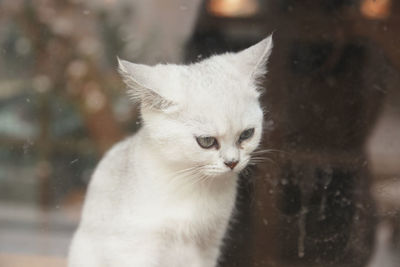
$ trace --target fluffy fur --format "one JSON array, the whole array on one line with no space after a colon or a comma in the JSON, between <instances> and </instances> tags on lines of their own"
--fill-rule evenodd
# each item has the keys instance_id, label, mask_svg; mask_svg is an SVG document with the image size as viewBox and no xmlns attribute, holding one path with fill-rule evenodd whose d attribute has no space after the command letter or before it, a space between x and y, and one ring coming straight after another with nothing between
<instances>
[{"instance_id":1,"label":"fluffy fur","mask_svg":"<svg viewBox=\"0 0 400 267\"><path fill-rule=\"evenodd\" d=\"M213 267L217 265L222 243L234 206L238 174L251 160L252 153L259 144L262 132L263 113L258 100L260 93L256 80L266 73L266 63L272 48L272 41L270 37L241 52L218 55L191 65L165 65L147 66L119 60L119 70L130 89L129 93L133 100L140 102L143 126L135 135L115 145L100 162L91 180L85 202L81 221L70 248L69 267L96 267L100 266L121 267ZM211 136L217 138L220 148L203 149L196 141L197 136ZM254 134L250 139L238 143L242 131L254 127ZM223 163L238 160L237 166L232 170Z\"/></svg>"}]
</instances>

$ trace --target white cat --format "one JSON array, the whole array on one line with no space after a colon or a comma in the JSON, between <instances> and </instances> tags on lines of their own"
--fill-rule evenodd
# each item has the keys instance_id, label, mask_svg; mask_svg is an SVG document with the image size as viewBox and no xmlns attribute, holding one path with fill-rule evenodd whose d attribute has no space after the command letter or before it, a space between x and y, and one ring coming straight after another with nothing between
<instances>
[{"instance_id":1,"label":"white cat","mask_svg":"<svg viewBox=\"0 0 400 267\"><path fill-rule=\"evenodd\" d=\"M128 86L133 99L140 102L143 126L135 135L115 145L100 162L92 178L87 195L80 225L73 239L69 256L69 267L213 267L217 265L222 243L234 206L238 174L251 161L252 153L259 144L262 132L263 113L258 100L260 93L257 80L266 73L266 63L272 48L272 38L269 37L242 52L217 55L192 65L163 65L149 66L119 61L119 70Z\"/></svg>"}]
</instances>

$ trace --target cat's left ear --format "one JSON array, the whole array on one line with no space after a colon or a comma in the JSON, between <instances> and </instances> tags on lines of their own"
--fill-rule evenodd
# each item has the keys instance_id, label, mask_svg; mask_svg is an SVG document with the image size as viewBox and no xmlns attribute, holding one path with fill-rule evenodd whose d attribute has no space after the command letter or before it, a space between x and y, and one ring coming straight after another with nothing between
<instances>
[{"instance_id":1,"label":"cat's left ear","mask_svg":"<svg viewBox=\"0 0 400 267\"><path fill-rule=\"evenodd\" d=\"M158 89L153 87L153 82L157 77L153 67L145 65L132 63L124 60L117 58L119 66L119 71L125 83L128 87L128 92L132 100L140 103L142 108L147 108L149 109L167 112L167 111L171 111L173 106L175 106L175 103L161 95Z\"/></svg>"},{"instance_id":2,"label":"cat's left ear","mask_svg":"<svg viewBox=\"0 0 400 267\"><path fill-rule=\"evenodd\" d=\"M237 59L241 69L243 72L248 74L250 78L256 81L263 77L267 73L267 69L266 65L270 56L273 47L272 34L266 38L254 45L236 54Z\"/></svg>"}]
</instances>

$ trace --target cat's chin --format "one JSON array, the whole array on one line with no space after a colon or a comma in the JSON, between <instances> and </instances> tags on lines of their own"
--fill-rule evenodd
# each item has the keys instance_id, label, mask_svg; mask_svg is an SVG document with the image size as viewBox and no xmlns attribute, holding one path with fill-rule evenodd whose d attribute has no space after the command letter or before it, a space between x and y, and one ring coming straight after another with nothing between
<instances>
[{"instance_id":1,"label":"cat's chin","mask_svg":"<svg viewBox=\"0 0 400 267\"><path fill-rule=\"evenodd\" d=\"M208 173L203 174L205 175L212 179L221 179L223 178L235 176L239 174L242 170L242 167L240 170L232 169L234 170L228 169L222 169L219 171L215 171Z\"/></svg>"}]
</instances>

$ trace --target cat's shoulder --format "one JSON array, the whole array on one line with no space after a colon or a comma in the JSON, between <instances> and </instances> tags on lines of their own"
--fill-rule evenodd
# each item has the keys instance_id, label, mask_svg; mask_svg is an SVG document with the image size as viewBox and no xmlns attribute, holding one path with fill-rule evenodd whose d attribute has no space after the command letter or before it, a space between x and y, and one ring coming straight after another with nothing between
<instances>
[{"instance_id":1,"label":"cat's shoulder","mask_svg":"<svg viewBox=\"0 0 400 267\"><path fill-rule=\"evenodd\" d=\"M134 144L136 140L135 139L135 135L133 135L128 137L127 137L113 145L106 153L104 156L105 157L112 157L117 155L118 154L125 153L129 150L131 149L131 148Z\"/></svg>"},{"instance_id":2,"label":"cat's shoulder","mask_svg":"<svg viewBox=\"0 0 400 267\"><path fill-rule=\"evenodd\" d=\"M112 146L104 155L100 161L97 167L97 171L108 169L115 169L120 167L120 165L126 165L126 162L130 160L130 157L127 155L131 155L137 142L137 138L134 134L120 141Z\"/></svg>"}]
</instances>

